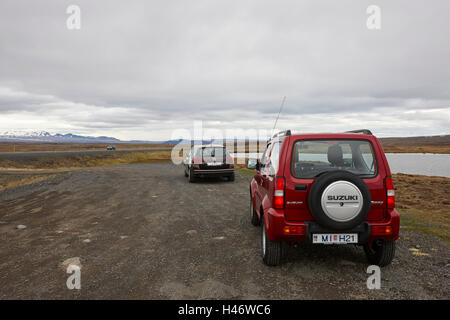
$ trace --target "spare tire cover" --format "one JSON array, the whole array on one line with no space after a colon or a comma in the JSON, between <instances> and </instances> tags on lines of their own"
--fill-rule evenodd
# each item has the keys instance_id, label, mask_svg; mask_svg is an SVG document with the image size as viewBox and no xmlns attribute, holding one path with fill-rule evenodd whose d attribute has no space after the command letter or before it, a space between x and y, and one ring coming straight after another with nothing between
<instances>
[{"instance_id":1,"label":"spare tire cover","mask_svg":"<svg viewBox=\"0 0 450 320\"><path fill-rule=\"evenodd\" d=\"M318 223L326 228L337 230L348 230L361 224L366 218L370 210L371 202L370 192L364 181L356 175L344 170L337 170L324 173L318 177L311 187L308 197L308 202L311 213Z\"/></svg>"}]
</instances>

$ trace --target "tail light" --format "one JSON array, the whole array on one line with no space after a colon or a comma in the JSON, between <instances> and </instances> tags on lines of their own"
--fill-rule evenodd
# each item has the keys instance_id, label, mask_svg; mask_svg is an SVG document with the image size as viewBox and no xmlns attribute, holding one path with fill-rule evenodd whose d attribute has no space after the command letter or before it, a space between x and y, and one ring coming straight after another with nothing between
<instances>
[{"instance_id":1,"label":"tail light","mask_svg":"<svg viewBox=\"0 0 450 320\"><path fill-rule=\"evenodd\" d=\"M200 158L193 158L191 162L192 168L195 170L199 170L200 168L200 164L204 163L202 162L204 161Z\"/></svg>"},{"instance_id":2,"label":"tail light","mask_svg":"<svg viewBox=\"0 0 450 320\"><path fill-rule=\"evenodd\" d=\"M387 208L389 209L393 209L395 206L395 194L393 182L391 177L386 177L386 181L387 197Z\"/></svg>"},{"instance_id":3,"label":"tail light","mask_svg":"<svg viewBox=\"0 0 450 320\"><path fill-rule=\"evenodd\" d=\"M274 201L273 199L274 204L274 208L275 208L279 209L284 208L284 197L285 181L283 177L277 177L276 180L274 195Z\"/></svg>"},{"instance_id":4,"label":"tail light","mask_svg":"<svg viewBox=\"0 0 450 320\"><path fill-rule=\"evenodd\" d=\"M371 226L371 230L372 234L380 235L391 234L392 234L392 226L388 225L389 226Z\"/></svg>"},{"instance_id":5,"label":"tail light","mask_svg":"<svg viewBox=\"0 0 450 320\"><path fill-rule=\"evenodd\" d=\"M229 157L227 157L226 160L226 164L230 165L229 166L229 168L234 168L234 163L233 158Z\"/></svg>"},{"instance_id":6,"label":"tail light","mask_svg":"<svg viewBox=\"0 0 450 320\"><path fill-rule=\"evenodd\" d=\"M305 228L302 226L285 226L283 229L284 234L302 235L306 234L305 233Z\"/></svg>"}]
</instances>

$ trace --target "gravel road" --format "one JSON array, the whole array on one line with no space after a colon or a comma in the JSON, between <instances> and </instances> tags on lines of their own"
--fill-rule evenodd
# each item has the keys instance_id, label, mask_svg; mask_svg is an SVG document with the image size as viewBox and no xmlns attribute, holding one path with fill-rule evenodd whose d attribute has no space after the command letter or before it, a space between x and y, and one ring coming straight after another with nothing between
<instances>
[{"instance_id":1,"label":"gravel road","mask_svg":"<svg viewBox=\"0 0 450 320\"><path fill-rule=\"evenodd\" d=\"M279 267L266 267L260 259L259 239L260 229L250 224L248 210L248 184L251 177L243 173L237 174L235 183L217 179L189 184L183 173L183 169L169 163L151 163L89 168L62 172L55 177L37 184L0 191L0 299L162 299L214 299L218 298L245 299L450 299L450 257L448 244L439 238L418 232L402 229L395 259L391 265L381 270L381 290L369 290L366 286L368 264L361 248L350 245L340 246L302 245L297 248L289 248L284 264ZM78 257L81 264L81 290L68 290L66 284L68 275L62 262Z\"/></svg>"}]
</instances>

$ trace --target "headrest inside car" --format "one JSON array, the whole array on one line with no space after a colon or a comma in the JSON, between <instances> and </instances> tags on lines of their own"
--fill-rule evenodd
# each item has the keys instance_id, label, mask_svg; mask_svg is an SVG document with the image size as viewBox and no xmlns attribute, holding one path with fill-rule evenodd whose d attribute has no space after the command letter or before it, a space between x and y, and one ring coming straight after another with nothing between
<instances>
[{"instance_id":1,"label":"headrest inside car","mask_svg":"<svg viewBox=\"0 0 450 320\"><path fill-rule=\"evenodd\" d=\"M328 161L334 166L341 166L344 164L343 159L343 155L342 148L338 145L333 145L328 148Z\"/></svg>"}]
</instances>

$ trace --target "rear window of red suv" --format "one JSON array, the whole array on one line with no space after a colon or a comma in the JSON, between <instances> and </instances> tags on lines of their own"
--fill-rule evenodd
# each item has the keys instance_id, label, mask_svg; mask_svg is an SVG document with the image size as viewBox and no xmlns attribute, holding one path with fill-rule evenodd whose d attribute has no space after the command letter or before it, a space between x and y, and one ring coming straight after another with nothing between
<instances>
[{"instance_id":1,"label":"rear window of red suv","mask_svg":"<svg viewBox=\"0 0 450 320\"><path fill-rule=\"evenodd\" d=\"M362 178L374 177L377 173L377 166L376 157L373 150L372 144L366 140L344 139L338 140L300 140L294 143L292 158L292 175L297 178L313 178L326 171L341 170L345 170L360 176Z\"/></svg>"}]
</instances>

